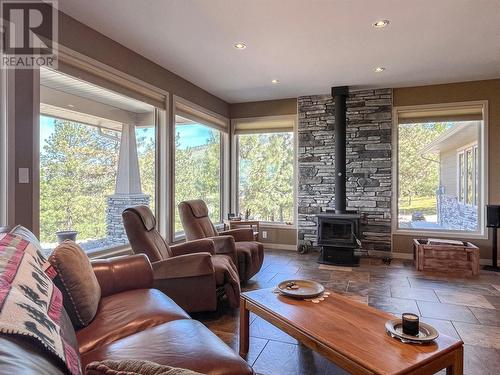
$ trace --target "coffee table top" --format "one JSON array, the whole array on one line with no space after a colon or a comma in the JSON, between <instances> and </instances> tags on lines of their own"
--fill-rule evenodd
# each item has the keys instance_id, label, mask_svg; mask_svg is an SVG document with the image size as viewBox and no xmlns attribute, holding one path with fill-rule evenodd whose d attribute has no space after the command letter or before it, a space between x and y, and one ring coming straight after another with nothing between
<instances>
[{"instance_id":1,"label":"coffee table top","mask_svg":"<svg viewBox=\"0 0 500 375\"><path fill-rule=\"evenodd\" d=\"M389 336L385 330L385 324L388 319L395 319L393 315L368 306L333 292L329 297L317 304L307 301L294 299L274 293L272 288L241 293L248 310L254 311L253 306L302 334L327 350L331 350L345 357L364 368L379 374L394 374L405 373L457 348L464 344L459 340L442 334L430 345L405 344Z\"/></svg>"}]
</instances>

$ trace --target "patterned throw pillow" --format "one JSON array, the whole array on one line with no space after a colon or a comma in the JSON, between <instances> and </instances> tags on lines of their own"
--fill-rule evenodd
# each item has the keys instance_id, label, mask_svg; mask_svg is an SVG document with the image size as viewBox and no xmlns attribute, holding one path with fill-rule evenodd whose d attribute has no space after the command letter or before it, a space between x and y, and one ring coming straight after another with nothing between
<instances>
[{"instance_id":1,"label":"patterned throw pillow","mask_svg":"<svg viewBox=\"0 0 500 375\"><path fill-rule=\"evenodd\" d=\"M86 375L201 375L200 373L185 369L177 368L158 364L153 362L141 360L128 360L120 361L107 360L100 362L93 362L87 365L86 370Z\"/></svg>"},{"instance_id":2,"label":"patterned throw pillow","mask_svg":"<svg viewBox=\"0 0 500 375\"><path fill-rule=\"evenodd\" d=\"M74 327L77 329L85 327L92 321L96 314L101 295L101 290L87 254L73 241L66 240L56 248L50 256L49 261L57 273L57 275L53 280L56 286L62 291L63 295L64 306L70 317Z\"/></svg>"}]
</instances>

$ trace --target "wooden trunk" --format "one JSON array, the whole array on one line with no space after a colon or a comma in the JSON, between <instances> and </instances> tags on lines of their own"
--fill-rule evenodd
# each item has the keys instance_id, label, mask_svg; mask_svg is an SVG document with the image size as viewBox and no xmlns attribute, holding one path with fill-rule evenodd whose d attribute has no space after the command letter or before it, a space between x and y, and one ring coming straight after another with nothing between
<instances>
[{"instance_id":1,"label":"wooden trunk","mask_svg":"<svg viewBox=\"0 0 500 375\"><path fill-rule=\"evenodd\" d=\"M413 241L416 267L418 271L435 271L465 274L474 276L479 274L479 263L480 255L479 248L467 241L463 246L451 245L429 245L427 240L423 239L414 239Z\"/></svg>"}]
</instances>

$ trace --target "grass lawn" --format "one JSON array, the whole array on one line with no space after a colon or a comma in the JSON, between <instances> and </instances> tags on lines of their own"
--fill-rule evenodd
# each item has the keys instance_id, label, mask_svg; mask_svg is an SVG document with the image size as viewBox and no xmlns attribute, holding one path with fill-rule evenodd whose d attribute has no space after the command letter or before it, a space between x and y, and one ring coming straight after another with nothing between
<instances>
[{"instance_id":1,"label":"grass lawn","mask_svg":"<svg viewBox=\"0 0 500 375\"><path fill-rule=\"evenodd\" d=\"M410 215L415 212L421 212L428 215L435 215L437 212L436 204L437 206L437 201L435 196L430 197L416 197L412 198L411 206L408 203L408 199L403 197L399 201L399 213L401 214Z\"/></svg>"}]
</instances>

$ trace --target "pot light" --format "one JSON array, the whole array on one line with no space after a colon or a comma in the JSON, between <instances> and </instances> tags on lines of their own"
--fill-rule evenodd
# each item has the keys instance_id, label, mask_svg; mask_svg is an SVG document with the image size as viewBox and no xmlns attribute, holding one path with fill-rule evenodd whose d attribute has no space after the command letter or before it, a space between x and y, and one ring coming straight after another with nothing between
<instances>
[{"instance_id":1,"label":"pot light","mask_svg":"<svg viewBox=\"0 0 500 375\"><path fill-rule=\"evenodd\" d=\"M388 20L379 20L374 23L373 22L373 27L378 28L383 28L387 26L391 22Z\"/></svg>"},{"instance_id":2,"label":"pot light","mask_svg":"<svg viewBox=\"0 0 500 375\"><path fill-rule=\"evenodd\" d=\"M237 42L239 43L234 44L234 48L238 49L239 50L243 50L247 47L245 43L241 42Z\"/></svg>"},{"instance_id":3,"label":"pot light","mask_svg":"<svg viewBox=\"0 0 500 375\"><path fill-rule=\"evenodd\" d=\"M270 82L273 84L278 84L281 82L277 79L274 79Z\"/></svg>"},{"instance_id":4,"label":"pot light","mask_svg":"<svg viewBox=\"0 0 500 375\"><path fill-rule=\"evenodd\" d=\"M67 104L67 107L72 108L76 107L72 104Z\"/></svg>"},{"instance_id":5,"label":"pot light","mask_svg":"<svg viewBox=\"0 0 500 375\"><path fill-rule=\"evenodd\" d=\"M374 72L379 73L380 73L386 70L386 68L384 67L376 67L375 69L374 67Z\"/></svg>"}]
</instances>

